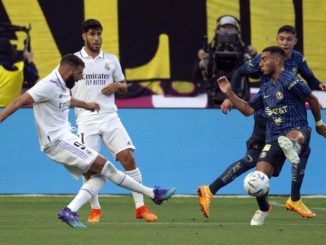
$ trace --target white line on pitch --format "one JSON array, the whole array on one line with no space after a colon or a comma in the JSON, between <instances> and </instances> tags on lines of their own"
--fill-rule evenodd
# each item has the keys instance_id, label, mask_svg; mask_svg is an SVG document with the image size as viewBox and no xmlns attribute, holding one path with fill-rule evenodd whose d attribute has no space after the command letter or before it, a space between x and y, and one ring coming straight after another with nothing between
<instances>
[{"instance_id":1,"label":"white line on pitch","mask_svg":"<svg viewBox=\"0 0 326 245\"><path fill-rule=\"evenodd\" d=\"M144 225L148 226L165 225L172 225L170 226L176 225L197 226L217 226L221 225L226 226L230 226L243 225L250 226L249 222L247 223L222 223L218 222L214 223L213 222L207 223L195 223L175 222L158 222L147 224L149 223L143 223L123 222L102 222L95 224L89 226L102 225ZM265 226L326 226L326 224L322 223L315 224L309 223L310 224L304 223L306 224L290 223L266 223Z\"/></svg>"}]
</instances>

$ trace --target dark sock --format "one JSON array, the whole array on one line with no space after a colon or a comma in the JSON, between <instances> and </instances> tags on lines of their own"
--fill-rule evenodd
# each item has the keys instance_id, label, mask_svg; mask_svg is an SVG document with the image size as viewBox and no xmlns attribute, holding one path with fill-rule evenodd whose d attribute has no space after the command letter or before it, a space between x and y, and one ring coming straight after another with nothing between
<instances>
[{"instance_id":1,"label":"dark sock","mask_svg":"<svg viewBox=\"0 0 326 245\"><path fill-rule=\"evenodd\" d=\"M213 195L214 194L215 195L218 190L224 186L228 184L243 173L250 169L254 167L255 166L250 166L246 165L243 159L233 163L229 166L227 168L216 180L209 185L209 187Z\"/></svg>"},{"instance_id":2,"label":"dark sock","mask_svg":"<svg viewBox=\"0 0 326 245\"><path fill-rule=\"evenodd\" d=\"M293 165L292 168L292 174L291 193L291 199L292 201L296 201L300 200L301 196L300 195L300 191L302 184L308 159L310 152L310 147L307 151L300 155L300 161L297 165Z\"/></svg>"},{"instance_id":3,"label":"dark sock","mask_svg":"<svg viewBox=\"0 0 326 245\"><path fill-rule=\"evenodd\" d=\"M268 211L270 206L268 202L267 194L261 197L256 197L257 202L260 210L266 212Z\"/></svg>"}]
</instances>

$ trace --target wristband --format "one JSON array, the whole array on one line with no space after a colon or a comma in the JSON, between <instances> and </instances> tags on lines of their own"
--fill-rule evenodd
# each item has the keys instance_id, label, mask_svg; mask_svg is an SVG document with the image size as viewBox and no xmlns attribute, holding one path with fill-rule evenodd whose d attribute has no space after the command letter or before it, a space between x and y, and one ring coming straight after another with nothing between
<instances>
[{"instance_id":1,"label":"wristband","mask_svg":"<svg viewBox=\"0 0 326 245\"><path fill-rule=\"evenodd\" d=\"M323 125L323 121L321 120L315 122L316 127L322 126Z\"/></svg>"}]
</instances>

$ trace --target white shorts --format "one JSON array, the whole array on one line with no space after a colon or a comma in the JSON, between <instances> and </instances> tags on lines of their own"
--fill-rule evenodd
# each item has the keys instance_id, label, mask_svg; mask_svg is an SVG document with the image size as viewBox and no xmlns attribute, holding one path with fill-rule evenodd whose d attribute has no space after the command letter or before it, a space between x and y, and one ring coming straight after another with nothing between
<instances>
[{"instance_id":1,"label":"white shorts","mask_svg":"<svg viewBox=\"0 0 326 245\"><path fill-rule=\"evenodd\" d=\"M70 133L60 137L54 140L53 141L46 150L44 150L47 156L54 161L64 165L69 172L77 179L84 173L86 173L89 169L99 154L95 151L81 143L79 139L75 134Z\"/></svg>"},{"instance_id":2,"label":"white shorts","mask_svg":"<svg viewBox=\"0 0 326 245\"><path fill-rule=\"evenodd\" d=\"M78 123L78 135L81 141L89 147L98 152L100 151L101 139L102 139L105 146L111 153L115 159L117 154L122 151L126 149L130 149L134 150L135 148L117 113L114 112L103 116L93 121L87 121L87 123Z\"/></svg>"}]
</instances>

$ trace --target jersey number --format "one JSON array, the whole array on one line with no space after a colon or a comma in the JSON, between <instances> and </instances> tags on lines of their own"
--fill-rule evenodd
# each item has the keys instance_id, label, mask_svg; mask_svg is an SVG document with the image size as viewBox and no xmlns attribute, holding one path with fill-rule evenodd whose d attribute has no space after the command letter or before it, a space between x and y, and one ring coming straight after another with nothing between
<instances>
[{"instance_id":1,"label":"jersey number","mask_svg":"<svg viewBox=\"0 0 326 245\"><path fill-rule=\"evenodd\" d=\"M77 141L75 141L74 144L75 146L80 148L82 150L86 149L86 146Z\"/></svg>"}]
</instances>

